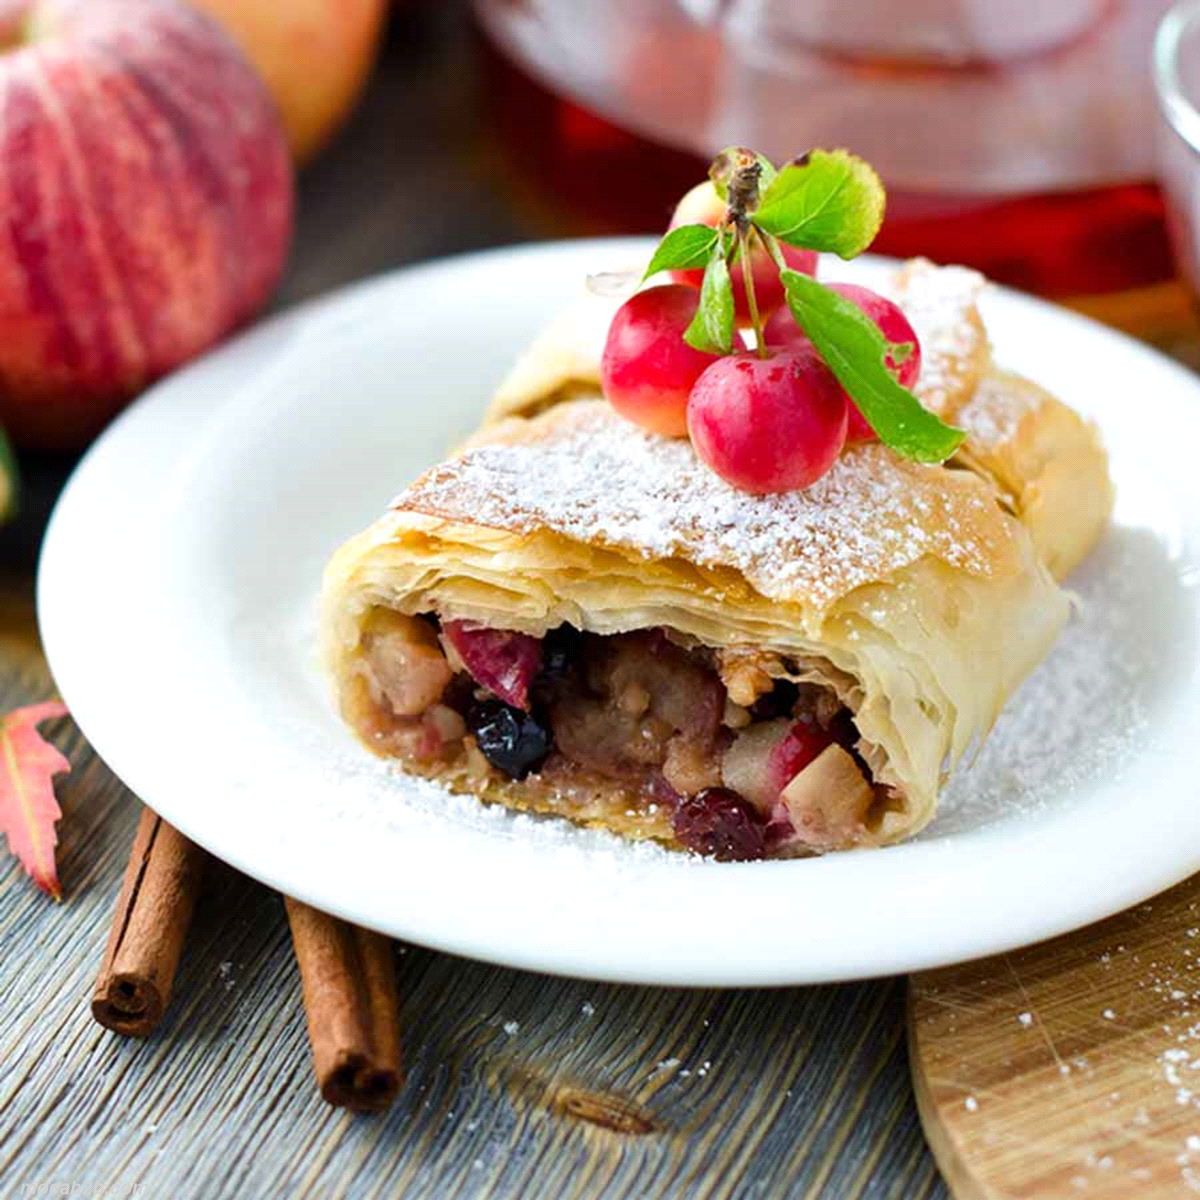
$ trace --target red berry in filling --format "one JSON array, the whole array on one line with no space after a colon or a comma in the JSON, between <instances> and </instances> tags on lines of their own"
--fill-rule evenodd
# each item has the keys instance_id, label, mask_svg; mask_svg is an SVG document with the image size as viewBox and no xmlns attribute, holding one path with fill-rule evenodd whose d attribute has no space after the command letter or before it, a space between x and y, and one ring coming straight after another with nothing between
<instances>
[{"instance_id":1,"label":"red berry in filling","mask_svg":"<svg viewBox=\"0 0 1200 1200\"><path fill-rule=\"evenodd\" d=\"M814 722L797 721L782 740L775 746L768 760L767 772L776 796L835 739L833 735Z\"/></svg>"},{"instance_id":2,"label":"red berry in filling","mask_svg":"<svg viewBox=\"0 0 1200 1200\"><path fill-rule=\"evenodd\" d=\"M513 631L489 628L462 621L444 621L442 631L475 681L507 703L521 709L528 709L530 685L540 670L542 659L542 644L539 638Z\"/></svg>"},{"instance_id":3,"label":"red berry in filling","mask_svg":"<svg viewBox=\"0 0 1200 1200\"><path fill-rule=\"evenodd\" d=\"M685 342L683 335L695 315L700 295L695 289L673 284L650 288L632 295L617 311L611 323L601 361L601 383L607 399L622 416L650 430L669 436L686 436L687 429L686 412L689 394L698 377L717 360L717 356L699 352ZM739 348L744 344L738 336L735 343Z\"/></svg>"},{"instance_id":4,"label":"red berry in filling","mask_svg":"<svg viewBox=\"0 0 1200 1200\"><path fill-rule=\"evenodd\" d=\"M723 787L710 787L683 801L674 813L674 833L679 842L690 850L723 861L737 861L761 859L765 856L766 842L764 825L755 810L735 792Z\"/></svg>"},{"instance_id":5,"label":"red berry in filling","mask_svg":"<svg viewBox=\"0 0 1200 1200\"><path fill-rule=\"evenodd\" d=\"M890 354L885 359L886 365L902 386L910 389L919 377L921 358L919 339L903 311L892 301L865 287L849 283L829 283L828 288L854 304L879 327L884 337L892 344L911 343L912 351L899 365ZM812 345L808 338L797 325L789 309L785 306L774 313L764 328L764 342L771 347ZM847 441L874 440L877 436L855 405L850 402Z\"/></svg>"},{"instance_id":6,"label":"red berry in filling","mask_svg":"<svg viewBox=\"0 0 1200 1200\"><path fill-rule=\"evenodd\" d=\"M845 394L830 371L810 347L786 347L763 359L749 352L722 357L705 371L694 386L688 408L688 428L698 455L731 485L759 495L805 488L827 472L840 453L846 438L847 410Z\"/></svg>"},{"instance_id":7,"label":"red berry in filling","mask_svg":"<svg viewBox=\"0 0 1200 1200\"><path fill-rule=\"evenodd\" d=\"M725 217L726 207L710 181L705 181L688 191L679 203L669 225L670 229L689 224L703 224L716 228ZM756 246L750 259L755 298L760 317L764 319L783 304L785 296L778 270L764 247ZM752 324L740 260L730 267L735 304L735 320L744 327ZM789 268L811 276L816 276L818 258L816 252L780 244L782 255ZM671 278L677 282L699 289L704 274L703 269L671 271Z\"/></svg>"}]
</instances>

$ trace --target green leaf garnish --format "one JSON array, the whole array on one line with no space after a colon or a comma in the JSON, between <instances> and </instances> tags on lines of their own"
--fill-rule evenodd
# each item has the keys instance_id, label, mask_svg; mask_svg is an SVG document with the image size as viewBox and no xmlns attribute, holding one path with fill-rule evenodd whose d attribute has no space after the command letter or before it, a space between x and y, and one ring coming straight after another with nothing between
<instances>
[{"instance_id":1,"label":"green leaf garnish","mask_svg":"<svg viewBox=\"0 0 1200 1200\"><path fill-rule=\"evenodd\" d=\"M720 199L724 201L728 201L728 183L741 158L750 157L757 161L760 171L758 179L758 189L760 197L767 191L776 178L777 171L773 163L763 155L740 147L729 147L721 152L713 161L709 170L709 177Z\"/></svg>"},{"instance_id":2,"label":"green leaf garnish","mask_svg":"<svg viewBox=\"0 0 1200 1200\"><path fill-rule=\"evenodd\" d=\"M705 271L696 314L683 336L688 344L699 351L714 354L727 354L731 352L734 327L734 298L722 239L713 245Z\"/></svg>"},{"instance_id":3,"label":"green leaf garnish","mask_svg":"<svg viewBox=\"0 0 1200 1200\"><path fill-rule=\"evenodd\" d=\"M897 382L883 361L894 350L875 324L852 303L810 277L792 270L785 270L780 273L792 315L882 441L902 455L919 462L939 463L950 457L965 438L965 433L942 422L936 415L923 407L915 395Z\"/></svg>"},{"instance_id":4,"label":"green leaf garnish","mask_svg":"<svg viewBox=\"0 0 1200 1200\"><path fill-rule=\"evenodd\" d=\"M877 174L868 163L845 150L815 150L782 168L763 196L751 220L761 229L791 246L834 253L847 260L868 248L881 226L885 205L885 191Z\"/></svg>"},{"instance_id":5,"label":"green leaf garnish","mask_svg":"<svg viewBox=\"0 0 1200 1200\"><path fill-rule=\"evenodd\" d=\"M705 267L718 237L718 230L705 225L694 224L681 226L669 231L659 243L643 276L643 280L661 271L672 270L695 269Z\"/></svg>"}]
</instances>

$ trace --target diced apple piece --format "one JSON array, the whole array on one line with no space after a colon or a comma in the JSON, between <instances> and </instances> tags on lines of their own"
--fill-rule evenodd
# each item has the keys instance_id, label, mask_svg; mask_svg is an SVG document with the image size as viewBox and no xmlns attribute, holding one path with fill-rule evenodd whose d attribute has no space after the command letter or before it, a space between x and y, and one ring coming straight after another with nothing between
<instances>
[{"instance_id":1,"label":"diced apple piece","mask_svg":"<svg viewBox=\"0 0 1200 1200\"><path fill-rule=\"evenodd\" d=\"M369 682L376 699L385 702L398 717L419 716L439 701L452 675L451 669L439 646L435 632L429 625L415 617L380 609L373 614L365 632L363 642Z\"/></svg>"},{"instance_id":2,"label":"diced apple piece","mask_svg":"<svg viewBox=\"0 0 1200 1200\"><path fill-rule=\"evenodd\" d=\"M867 814L874 798L873 789L852 756L838 744L831 744L796 775L783 790L781 798L786 808L798 841L815 849L832 849L854 844L863 830Z\"/></svg>"},{"instance_id":3,"label":"diced apple piece","mask_svg":"<svg viewBox=\"0 0 1200 1200\"><path fill-rule=\"evenodd\" d=\"M455 710L439 703L431 706L423 715L423 724L431 750L436 753L446 746L461 740L466 732L466 725L462 716Z\"/></svg>"},{"instance_id":4,"label":"diced apple piece","mask_svg":"<svg viewBox=\"0 0 1200 1200\"><path fill-rule=\"evenodd\" d=\"M801 719L791 723L787 736L774 746L767 765L768 780L777 799L784 788L834 740L833 736L814 720Z\"/></svg>"},{"instance_id":5,"label":"diced apple piece","mask_svg":"<svg viewBox=\"0 0 1200 1200\"><path fill-rule=\"evenodd\" d=\"M831 741L831 736L816 723L781 718L771 721L756 723L741 731L724 756L722 771L725 786L740 793L766 815L770 815L780 799L782 791L794 777L819 755Z\"/></svg>"},{"instance_id":6,"label":"diced apple piece","mask_svg":"<svg viewBox=\"0 0 1200 1200\"><path fill-rule=\"evenodd\" d=\"M773 778L769 766L774 753L788 735L792 724L789 718L780 719L753 724L741 731L725 753L722 762L723 786L738 793L765 815L769 815L779 798L783 781Z\"/></svg>"}]
</instances>

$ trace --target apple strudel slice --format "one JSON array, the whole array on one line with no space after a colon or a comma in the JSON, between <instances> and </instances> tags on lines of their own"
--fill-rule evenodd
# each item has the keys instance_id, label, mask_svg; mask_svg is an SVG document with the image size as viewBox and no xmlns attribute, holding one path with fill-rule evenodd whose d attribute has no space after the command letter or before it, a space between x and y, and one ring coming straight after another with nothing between
<instances>
[{"instance_id":1,"label":"apple strudel slice","mask_svg":"<svg viewBox=\"0 0 1200 1200\"><path fill-rule=\"evenodd\" d=\"M463 452L428 471L398 497L380 519L337 551L326 572L322 605L323 649L342 714L366 747L412 772L491 801L730 859L788 856L891 843L912 835L932 818L943 777L988 731L1009 694L1046 653L1068 615L1068 599L1042 563L1026 528L998 499L993 483L971 470L913 464L876 443L850 447L825 477L805 491L759 497L734 490L701 464L687 442L649 435L594 400L556 404L533 419L500 420Z\"/></svg>"}]
</instances>

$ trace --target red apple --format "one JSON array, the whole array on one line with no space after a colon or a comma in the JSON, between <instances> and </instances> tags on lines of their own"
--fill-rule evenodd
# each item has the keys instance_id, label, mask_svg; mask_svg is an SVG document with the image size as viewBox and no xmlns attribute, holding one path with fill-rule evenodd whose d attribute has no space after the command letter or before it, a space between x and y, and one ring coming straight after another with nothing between
<instances>
[{"instance_id":1,"label":"red apple","mask_svg":"<svg viewBox=\"0 0 1200 1200\"><path fill-rule=\"evenodd\" d=\"M175 0L6 0L0 7L0 106L0 212L5 218L0 250L0 421L22 446L49 449L78 449L146 384L208 347L256 313L278 279L291 233L293 194L290 159L275 107L257 75L216 22Z\"/></svg>"},{"instance_id":2,"label":"red apple","mask_svg":"<svg viewBox=\"0 0 1200 1200\"><path fill-rule=\"evenodd\" d=\"M678 203L669 226L670 230L685 224L703 224L715 228L724 217L727 208L710 181L706 181L689 190ZM777 268L764 248L757 247L750 257L755 298L760 316L764 321L784 303L785 296ZM814 252L780 244L782 256L789 267L810 276L816 276L818 255ZM751 323L742 269L740 262L731 267L731 279L734 291L736 319L743 327ZM703 269L671 271L671 275L677 282L699 287L703 278Z\"/></svg>"},{"instance_id":3,"label":"red apple","mask_svg":"<svg viewBox=\"0 0 1200 1200\"><path fill-rule=\"evenodd\" d=\"M330 138L351 110L373 63L388 0L190 0L222 22L260 72L280 110L295 160L302 163L311 158Z\"/></svg>"}]
</instances>

